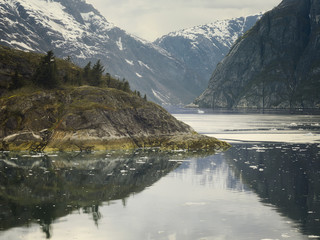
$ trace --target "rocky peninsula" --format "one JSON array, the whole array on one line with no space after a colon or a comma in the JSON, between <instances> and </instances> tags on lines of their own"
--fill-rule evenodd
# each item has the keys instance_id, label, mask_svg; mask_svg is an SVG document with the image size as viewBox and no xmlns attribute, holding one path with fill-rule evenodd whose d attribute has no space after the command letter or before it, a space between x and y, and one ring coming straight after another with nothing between
<instances>
[{"instance_id":1,"label":"rocky peninsula","mask_svg":"<svg viewBox=\"0 0 320 240\"><path fill-rule=\"evenodd\" d=\"M22 93L0 98L0 138L2 150L62 151L70 151L79 150L83 151L158 147L162 149L225 149L229 147L227 143L205 136L197 134L191 127L177 120L161 107L140 97L115 89L90 86L82 86L60 89L36 91L31 93Z\"/></svg>"}]
</instances>

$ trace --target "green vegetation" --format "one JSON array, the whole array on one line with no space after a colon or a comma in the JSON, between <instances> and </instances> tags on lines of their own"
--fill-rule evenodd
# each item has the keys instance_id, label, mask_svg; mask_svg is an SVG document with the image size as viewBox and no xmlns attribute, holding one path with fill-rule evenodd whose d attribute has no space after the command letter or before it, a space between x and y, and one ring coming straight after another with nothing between
<instances>
[{"instance_id":1,"label":"green vegetation","mask_svg":"<svg viewBox=\"0 0 320 240\"><path fill-rule=\"evenodd\" d=\"M129 83L126 79L120 80L112 77L110 73L104 73L105 70L103 65L100 60L93 64L90 62L83 68L80 67L72 63L70 55L67 59L56 58L53 51L48 51L47 54L40 54L29 52L25 52L2 46L0 46L0 96L7 95L11 95L18 91L24 93L29 93L35 91L47 89L63 89L68 87L85 85L96 86L104 88L113 88L142 97L140 93L141 92L131 91Z\"/></svg>"}]
</instances>

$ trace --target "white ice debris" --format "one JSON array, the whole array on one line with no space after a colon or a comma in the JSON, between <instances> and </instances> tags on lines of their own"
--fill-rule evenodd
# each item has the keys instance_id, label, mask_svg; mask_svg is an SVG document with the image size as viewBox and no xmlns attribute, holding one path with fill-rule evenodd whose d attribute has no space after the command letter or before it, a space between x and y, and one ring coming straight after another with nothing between
<instances>
[{"instance_id":1,"label":"white ice debris","mask_svg":"<svg viewBox=\"0 0 320 240\"><path fill-rule=\"evenodd\" d=\"M183 205L188 206L203 206L208 204L205 202L187 202Z\"/></svg>"}]
</instances>

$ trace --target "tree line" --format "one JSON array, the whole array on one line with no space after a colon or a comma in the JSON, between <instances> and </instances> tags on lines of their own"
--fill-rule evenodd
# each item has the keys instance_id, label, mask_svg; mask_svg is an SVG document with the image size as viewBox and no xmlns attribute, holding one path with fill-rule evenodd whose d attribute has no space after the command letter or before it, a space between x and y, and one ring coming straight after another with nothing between
<instances>
[{"instance_id":1,"label":"tree line","mask_svg":"<svg viewBox=\"0 0 320 240\"><path fill-rule=\"evenodd\" d=\"M140 91L131 91L129 82L125 79L120 80L112 77L110 73L105 73L104 75L105 69L99 59L93 65L91 61L86 64L84 68L77 67L72 62L70 57L68 57L62 61L56 58L53 51L48 51L46 55L42 57L31 78L32 83L37 86L45 89L49 89L67 86L79 86L86 85L103 87L114 88L125 92L134 94L141 97ZM20 88L27 84L25 82L22 78L17 70L16 70L12 77L10 89L12 90ZM144 96L145 100L146 96Z\"/></svg>"}]
</instances>

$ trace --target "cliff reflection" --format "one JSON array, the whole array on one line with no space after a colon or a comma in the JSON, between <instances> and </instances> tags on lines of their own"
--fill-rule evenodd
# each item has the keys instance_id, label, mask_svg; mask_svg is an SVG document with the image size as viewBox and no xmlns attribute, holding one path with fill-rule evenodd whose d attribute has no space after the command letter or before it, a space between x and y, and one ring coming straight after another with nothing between
<instances>
[{"instance_id":1,"label":"cliff reflection","mask_svg":"<svg viewBox=\"0 0 320 240\"><path fill-rule=\"evenodd\" d=\"M304 234L311 236L320 236L320 148L316 144L304 145L294 145L267 144L263 145L237 145L225 153L226 158L228 162L235 166L235 171L239 178L258 194L264 203L275 205L280 213L296 221Z\"/></svg>"},{"instance_id":2,"label":"cliff reflection","mask_svg":"<svg viewBox=\"0 0 320 240\"><path fill-rule=\"evenodd\" d=\"M113 200L122 199L124 206L129 196L140 192L157 181L180 165L179 161L168 161L172 159L183 159L189 156L187 152L179 153L160 152L155 150L149 151L141 150L127 153L108 152L88 154L81 154L74 156L67 154L49 155L41 156L21 155L10 153L2 154L0 162L0 230L5 230L14 227L36 222L40 225L47 238L51 238L51 230L50 225L61 217L75 211L81 211L90 215L97 226L101 217L99 207L102 203L109 204Z\"/></svg>"}]
</instances>

